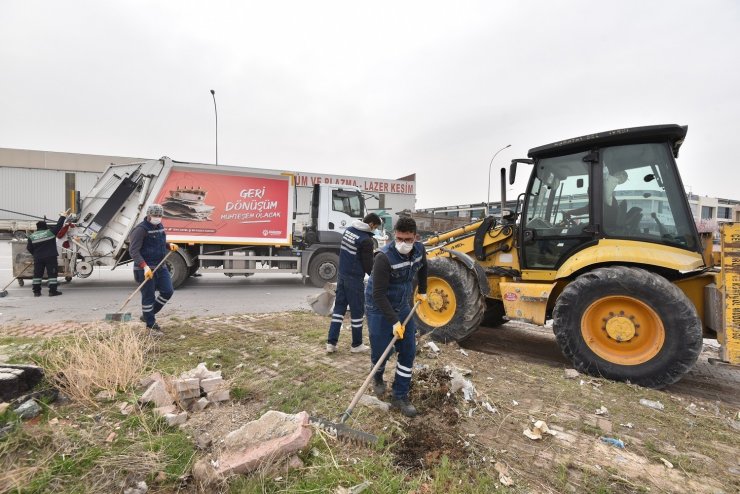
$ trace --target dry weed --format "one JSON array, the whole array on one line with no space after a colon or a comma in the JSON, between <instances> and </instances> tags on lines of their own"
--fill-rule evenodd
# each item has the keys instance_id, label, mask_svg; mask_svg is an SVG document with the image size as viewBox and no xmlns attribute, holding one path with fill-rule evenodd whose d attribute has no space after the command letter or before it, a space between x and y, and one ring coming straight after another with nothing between
<instances>
[{"instance_id":1,"label":"dry weed","mask_svg":"<svg viewBox=\"0 0 740 494\"><path fill-rule=\"evenodd\" d=\"M148 355L152 349L152 342L147 336L132 326L126 325L112 326L102 323L97 327L79 331L70 338L63 340L59 347L46 353L43 364L50 379L74 399L95 406L94 394L105 390L113 397L119 392L124 392L132 390L146 371Z\"/></svg>"}]
</instances>

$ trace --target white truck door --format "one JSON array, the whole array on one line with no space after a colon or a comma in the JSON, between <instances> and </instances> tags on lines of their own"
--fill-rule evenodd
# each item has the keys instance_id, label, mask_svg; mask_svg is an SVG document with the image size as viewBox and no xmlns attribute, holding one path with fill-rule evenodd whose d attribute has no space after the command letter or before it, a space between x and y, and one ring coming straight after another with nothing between
<instances>
[{"instance_id":1,"label":"white truck door","mask_svg":"<svg viewBox=\"0 0 740 494\"><path fill-rule=\"evenodd\" d=\"M321 185L320 202L318 218L318 229L323 242L326 237L338 237L334 241L338 242L345 229L350 226L355 219L362 219L365 214L364 200L359 189L352 187L346 187L326 185ZM328 235L321 235L324 231Z\"/></svg>"}]
</instances>

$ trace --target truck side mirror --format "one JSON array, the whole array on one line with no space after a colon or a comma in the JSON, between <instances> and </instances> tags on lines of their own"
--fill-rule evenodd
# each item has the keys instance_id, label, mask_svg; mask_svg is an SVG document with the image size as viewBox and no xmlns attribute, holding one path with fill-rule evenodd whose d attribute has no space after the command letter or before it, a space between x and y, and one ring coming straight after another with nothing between
<instances>
[{"instance_id":1,"label":"truck side mirror","mask_svg":"<svg viewBox=\"0 0 740 494\"><path fill-rule=\"evenodd\" d=\"M517 164L514 160L510 165L509 176L509 185L513 185L515 181Z\"/></svg>"}]
</instances>

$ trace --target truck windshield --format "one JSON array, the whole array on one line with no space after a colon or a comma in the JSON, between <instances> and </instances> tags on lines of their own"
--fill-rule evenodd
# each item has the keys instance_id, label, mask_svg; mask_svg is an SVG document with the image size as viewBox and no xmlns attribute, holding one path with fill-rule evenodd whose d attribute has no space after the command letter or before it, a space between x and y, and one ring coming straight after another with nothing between
<instances>
[{"instance_id":1,"label":"truck windshield","mask_svg":"<svg viewBox=\"0 0 740 494\"><path fill-rule=\"evenodd\" d=\"M359 192L355 191L333 190L332 193L332 207L333 211L342 212L354 218L363 218L363 201Z\"/></svg>"},{"instance_id":2,"label":"truck windshield","mask_svg":"<svg viewBox=\"0 0 740 494\"><path fill-rule=\"evenodd\" d=\"M603 232L608 236L661 242L695 250L698 246L692 219L688 215L685 197L674 167L672 155L665 144L655 143L609 147L601 150L601 163L603 174Z\"/></svg>"}]
</instances>

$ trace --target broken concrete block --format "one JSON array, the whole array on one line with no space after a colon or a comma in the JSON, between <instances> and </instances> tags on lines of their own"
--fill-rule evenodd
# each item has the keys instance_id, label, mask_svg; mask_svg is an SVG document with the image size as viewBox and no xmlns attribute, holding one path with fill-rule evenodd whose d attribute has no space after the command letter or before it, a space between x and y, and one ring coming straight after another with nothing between
<instances>
[{"instance_id":1,"label":"broken concrete block","mask_svg":"<svg viewBox=\"0 0 740 494\"><path fill-rule=\"evenodd\" d=\"M579 373L577 370L573 369L565 369L564 373L564 377L567 379L575 379L579 377Z\"/></svg>"},{"instance_id":2,"label":"broken concrete block","mask_svg":"<svg viewBox=\"0 0 740 494\"><path fill-rule=\"evenodd\" d=\"M174 405L166 405L166 406L155 408L153 409L153 413L157 416L164 417L165 415L175 413L176 409L178 408Z\"/></svg>"},{"instance_id":3,"label":"broken concrete block","mask_svg":"<svg viewBox=\"0 0 740 494\"><path fill-rule=\"evenodd\" d=\"M224 390L219 390L207 393L207 398L209 402L213 403L225 401L229 400L229 389L222 389Z\"/></svg>"},{"instance_id":4,"label":"broken concrete block","mask_svg":"<svg viewBox=\"0 0 740 494\"><path fill-rule=\"evenodd\" d=\"M200 380L197 378L186 378L184 379L176 379L173 383L177 392L197 390L201 389L199 384Z\"/></svg>"},{"instance_id":5,"label":"broken concrete block","mask_svg":"<svg viewBox=\"0 0 740 494\"><path fill-rule=\"evenodd\" d=\"M159 372L155 372L148 376L141 379L140 382L141 387L146 388L147 388L153 383L157 381L162 381L163 383L163 378L161 374Z\"/></svg>"},{"instance_id":6,"label":"broken concrete block","mask_svg":"<svg viewBox=\"0 0 740 494\"><path fill-rule=\"evenodd\" d=\"M194 412L198 412L201 411L207 407L210 402L209 402L207 398L203 397L193 403L189 406L189 409Z\"/></svg>"},{"instance_id":7,"label":"broken concrete block","mask_svg":"<svg viewBox=\"0 0 740 494\"><path fill-rule=\"evenodd\" d=\"M0 415L5 413L9 407L10 405L9 403L5 402L1 403L0 404Z\"/></svg>"},{"instance_id":8,"label":"broken concrete block","mask_svg":"<svg viewBox=\"0 0 740 494\"><path fill-rule=\"evenodd\" d=\"M188 415L187 412L182 412L180 413L166 413L163 417L169 426L173 426L182 424L186 423Z\"/></svg>"},{"instance_id":9,"label":"broken concrete block","mask_svg":"<svg viewBox=\"0 0 740 494\"><path fill-rule=\"evenodd\" d=\"M21 418L26 419L30 419L35 417L39 415L42 411L41 406L33 399L29 399L14 410Z\"/></svg>"},{"instance_id":10,"label":"broken concrete block","mask_svg":"<svg viewBox=\"0 0 740 494\"><path fill-rule=\"evenodd\" d=\"M139 398L140 403L146 403L153 402L157 408L172 404L174 400L167 390L163 382L164 381L154 381L144 393L140 399Z\"/></svg>"},{"instance_id":11,"label":"broken concrete block","mask_svg":"<svg viewBox=\"0 0 740 494\"><path fill-rule=\"evenodd\" d=\"M138 481L134 486L128 487L124 489L123 494L146 494L148 491L148 487L145 481Z\"/></svg>"},{"instance_id":12,"label":"broken concrete block","mask_svg":"<svg viewBox=\"0 0 740 494\"><path fill-rule=\"evenodd\" d=\"M184 378L197 378L201 380L210 378L221 377L221 371L209 371L206 366L204 362L198 364L195 368L185 372L179 377Z\"/></svg>"},{"instance_id":13,"label":"broken concrete block","mask_svg":"<svg viewBox=\"0 0 740 494\"><path fill-rule=\"evenodd\" d=\"M306 411L293 415L275 411L269 411L259 419L248 423L227 435L224 440L225 449L214 472L220 476L236 473L245 473L253 471L262 465L275 462L307 447L314 431L308 425L309 417ZM207 477L209 472L203 472Z\"/></svg>"},{"instance_id":14,"label":"broken concrete block","mask_svg":"<svg viewBox=\"0 0 740 494\"><path fill-rule=\"evenodd\" d=\"M227 387L225 382L222 377L212 378L204 379L200 381L200 387L207 393L217 390L223 389Z\"/></svg>"},{"instance_id":15,"label":"broken concrete block","mask_svg":"<svg viewBox=\"0 0 740 494\"><path fill-rule=\"evenodd\" d=\"M189 400L200 397L201 393L200 388L193 390L188 390L178 391L178 397L180 401L187 400Z\"/></svg>"},{"instance_id":16,"label":"broken concrete block","mask_svg":"<svg viewBox=\"0 0 740 494\"><path fill-rule=\"evenodd\" d=\"M9 401L32 389L40 382L44 375L43 368L33 365L24 365L0 364L0 400Z\"/></svg>"}]
</instances>

